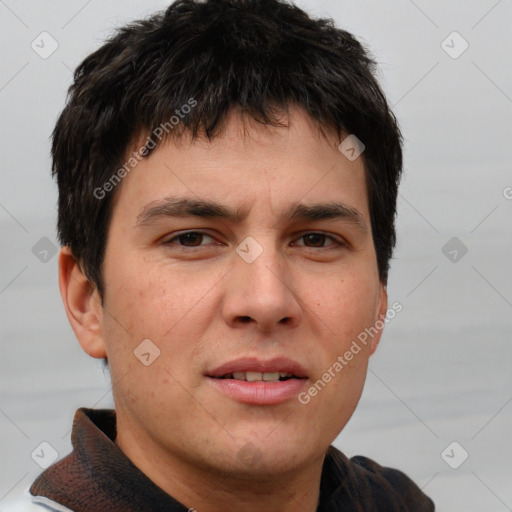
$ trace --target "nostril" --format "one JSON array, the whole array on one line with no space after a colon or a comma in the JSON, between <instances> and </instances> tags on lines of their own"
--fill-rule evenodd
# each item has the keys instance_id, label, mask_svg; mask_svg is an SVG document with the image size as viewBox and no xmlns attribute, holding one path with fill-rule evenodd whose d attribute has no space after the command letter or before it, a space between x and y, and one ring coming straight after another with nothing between
<instances>
[{"instance_id":1,"label":"nostril","mask_svg":"<svg viewBox=\"0 0 512 512\"><path fill-rule=\"evenodd\" d=\"M247 323L251 321L251 318L248 316L243 316L240 318L243 323Z\"/></svg>"}]
</instances>

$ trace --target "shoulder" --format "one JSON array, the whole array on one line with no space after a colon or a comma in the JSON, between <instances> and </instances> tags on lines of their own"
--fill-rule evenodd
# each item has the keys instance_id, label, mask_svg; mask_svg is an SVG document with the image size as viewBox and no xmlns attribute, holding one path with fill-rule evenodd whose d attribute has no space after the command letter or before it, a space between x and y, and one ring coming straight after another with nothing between
<instances>
[{"instance_id":1,"label":"shoulder","mask_svg":"<svg viewBox=\"0 0 512 512\"><path fill-rule=\"evenodd\" d=\"M372 495L372 499L377 503L384 501L389 501L390 507L394 506L398 510L412 510L419 512L434 512L435 508L433 501L427 496L422 491L406 474L399 470L393 468L385 467L366 457L360 456L355 456L350 459L350 464L354 471L361 476L361 478L368 482L369 491Z\"/></svg>"},{"instance_id":2,"label":"shoulder","mask_svg":"<svg viewBox=\"0 0 512 512\"><path fill-rule=\"evenodd\" d=\"M381 512L435 512L434 502L404 473L395 469L384 467L370 459L362 456L348 457L331 445L328 451L326 459L323 492L327 499L327 506L319 510L377 510Z\"/></svg>"}]
</instances>

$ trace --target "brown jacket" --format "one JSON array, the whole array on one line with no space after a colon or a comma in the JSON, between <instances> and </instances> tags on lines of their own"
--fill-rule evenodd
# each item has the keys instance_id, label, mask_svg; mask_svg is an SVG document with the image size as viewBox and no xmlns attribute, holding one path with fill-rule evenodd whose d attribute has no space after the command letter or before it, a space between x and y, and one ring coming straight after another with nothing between
<instances>
[{"instance_id":1,"label":"brown jacket","mask_svg":"<svg viewBox=\"0 0 512 512\"><path fill-rule=\"evenodd\" d=\"M32 496L44 497L77 512L185 512L189 510L157 486L137 468L132 463L114 443L116 435L116 418L114 410L97 410L81 408L75 414L72 435L73 452L47 469L35 480L30 489ZM317 512L434 512L434 504L406 475L397 470L382 467L369 459L360 456L349 459L331 445L326 455L322 472L319 504Z\"/></svg>"}]
</instances>

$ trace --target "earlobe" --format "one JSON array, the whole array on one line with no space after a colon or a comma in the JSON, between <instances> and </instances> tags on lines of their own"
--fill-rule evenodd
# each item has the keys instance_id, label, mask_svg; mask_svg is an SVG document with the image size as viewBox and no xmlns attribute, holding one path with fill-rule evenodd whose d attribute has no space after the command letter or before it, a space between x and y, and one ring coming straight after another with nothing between
<instances>
[{"instance_id":1,"label":"earlobe","mask_svg":"<svg viewBox=\"0 0 512 512\"><path fill-rule=\"evenodd\" d=\"M89 355L95 358L102 358L107 357L106 349L103 338L102 325L102 307L97 292L86 277L77 261L68 246L63 246L60 251L59 258L59 288L69 322L83 350Z\"/></svg>"},{"instance_id":2,"label":"earlobe","mask_svg":"<svg viewBox=\"0 0 512 512\"><path fill-rule=\"evenodd\" d=\"M375 323L375 328L377 328L378 332L372 339L370 346L370 355L372 355L376 350L381 338L383 329L385 324L385 320L387 313L388 302L386 285L381 283L380 295L379 299L377 317Z\"/></svg>"}]
</instances>

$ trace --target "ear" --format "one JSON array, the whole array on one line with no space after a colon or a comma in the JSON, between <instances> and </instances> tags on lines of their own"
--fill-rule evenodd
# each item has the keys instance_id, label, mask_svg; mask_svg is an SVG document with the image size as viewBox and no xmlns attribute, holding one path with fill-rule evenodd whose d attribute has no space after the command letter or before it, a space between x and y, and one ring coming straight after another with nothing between
<instances>
[{"instance_id":1,"label":"ear","mask_svg":"<svg viewBox=\"0 0 512 512\"><path fill-rule=\"evenodd\" d=\"M370 345L370 355L372 355L376 350L381 338L383 329L385 324L385 320L387 313L388 304L387 289L385 283L380 283L380 292L377 310L377 317L375 320L375 326L378 330L378 332L372 339Z\"/></svg>"},{"instance_id":2,"label":"ear","mask_svg":"<svg viewBox=\"0 0 512 512\"><path fill-rule=\"evenodd\" d=\"M59 260L59 287L69 322L83 350L89 355L95 358L106 358L107 354L102 335L102 316L103 312L100 299L96 289L87 279L69 247L65 246L60 249Z\"/></svg>"}]
</instances>

